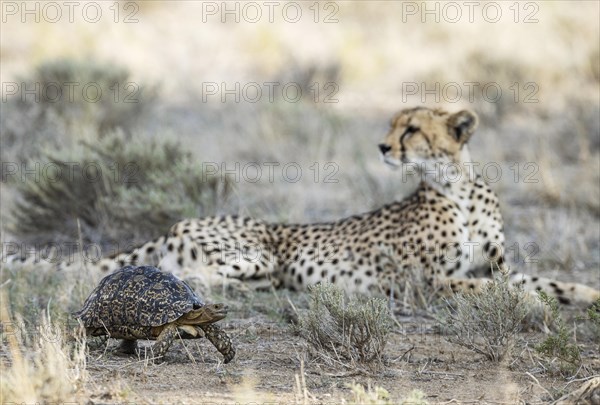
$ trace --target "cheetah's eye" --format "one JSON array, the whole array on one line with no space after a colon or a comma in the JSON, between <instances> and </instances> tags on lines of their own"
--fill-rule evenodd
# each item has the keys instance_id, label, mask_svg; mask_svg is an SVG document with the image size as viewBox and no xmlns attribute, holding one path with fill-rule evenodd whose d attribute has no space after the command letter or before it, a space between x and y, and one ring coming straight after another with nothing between
<instances>
[{"instance_id":1,"label":"cheetah's eye","mask_svg":"<svg viewBox=\"0 0 600 405\"><path fill-rule=\"evenodd\" d=\"M420 129L412 125L410 125L406 128L405 133L406 134L412 134L418 131Z\"/></svg>"}]
</instances>

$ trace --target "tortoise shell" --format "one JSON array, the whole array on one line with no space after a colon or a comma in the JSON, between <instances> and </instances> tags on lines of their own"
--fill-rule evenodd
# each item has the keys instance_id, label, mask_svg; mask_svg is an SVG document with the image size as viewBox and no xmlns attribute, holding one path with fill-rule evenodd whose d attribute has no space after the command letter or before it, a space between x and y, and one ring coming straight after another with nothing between
<instances>
[{"instance_id":1,"label":"tortoise shell","mask_svg":"<svg viewBox=\"0 0 600 405\"><path fill-rule=\"evenodd\" d=\"M130 325L150 327L161 326L174 321L194 309L198 309L205 305L187 283L171 274L163 272L153 266L126 266L102 279L99 284L85 301L83 308L73 315L81 320L86 328L109 328L124 325Z\"/></svg>"}]
</instances>

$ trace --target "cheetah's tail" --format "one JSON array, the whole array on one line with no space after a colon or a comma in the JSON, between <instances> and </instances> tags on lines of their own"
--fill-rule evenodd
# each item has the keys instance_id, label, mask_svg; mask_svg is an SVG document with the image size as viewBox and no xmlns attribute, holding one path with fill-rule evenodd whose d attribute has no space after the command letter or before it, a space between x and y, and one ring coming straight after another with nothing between
<instances>
[{"instance_id":1,"label":"cheetah's tail","mask_svg":"<svg viewBox=\"0 0 600 405\"><path fill-rule=\"evenodd\" d=\"M162 236L153 240L122 252L99 258L90 252L64 251L56 246L40 250L29 250L20 252L16 249L1 252L0 263L2 267L14 271L30 269L36 271L48 271L73 272L84 271L98 277L114 271L126 265L158 265L163 254L166 237Z\"/></svg>"}]
</instances>

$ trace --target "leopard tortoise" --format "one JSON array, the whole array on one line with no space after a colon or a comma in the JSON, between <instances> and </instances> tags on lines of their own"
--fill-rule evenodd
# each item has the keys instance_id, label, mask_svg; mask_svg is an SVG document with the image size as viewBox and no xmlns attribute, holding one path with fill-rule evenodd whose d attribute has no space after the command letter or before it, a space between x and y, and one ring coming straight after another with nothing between
<instances>
[{"instance_id":1,"label":"leopard tortoise","mask_svg":"<svg viewBox=\"0 0 600 405\"><path fill-rule=\"evenodd\" d=\"M85 301L82 309L74 314L82 323L88 336L107 336L123 340L119 348L120 353L134 354L137 349L137 339L157 340L152 347L152 354L158 358L164 355L176 337L189 339L206 337L224 357L224 363L230 362L235 355L235 350L229 336L218 326L213 324L227 316L227 307L223 304L206 304L198 297L187 283L171 274L150 266L126 266L102 279L99 284Z\"/></svg>"}]
</instances>

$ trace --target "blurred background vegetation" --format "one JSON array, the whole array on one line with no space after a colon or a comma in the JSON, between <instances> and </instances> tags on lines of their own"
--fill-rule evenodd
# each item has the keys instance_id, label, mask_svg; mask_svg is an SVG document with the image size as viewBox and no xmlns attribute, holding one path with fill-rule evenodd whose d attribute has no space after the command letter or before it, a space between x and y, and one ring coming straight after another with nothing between
<instances>
[{"instance_id":1,"label":"blurred background vegetation","mask_svg":"<svg viewBox=\"0 0 600 405\"><path fill-rule=\"evenodd\" d=\"M390 116L398 109L416 105L440 106L452 110L469 107L479 113L483 122L471 145L473 158L482 164L498 163L503 175L492 185L500 195L506 222L508 245L518 243L510 259L513 264L554 277L562 271L581 272L581 278L597 282L600 265L600 132L599 95L600 67L598 2L547 2L538 4L535 23L523 22L531 10L522 10L517 21L507 6L499 23L486 22L478 8L471 24L465 14L459 23L403 14L403 2L339 2L335 11L320 1L318 23L310 3L302 4L303 17L296 23L286 22L277 9L271 24L265 14L259 23L202 14L202 2L141 2L133 23L123 22L131 11L123 1L118 24L107 2L100 21L91 25L75 14L75 23L21 23L20 18L9 18L4 26L0 50L3 66L0 80L31 88L37 83L50 90L39 99L8 94L4 85L0 121L2 162L19 165L15 176L3 165L1 202L2 240L38 243L78 239L78 219L84 240L105 245L137 243L164 233L171 224L184 217L229 213L255 216L269 220L302 222L328 220L371 209L407 195L415 184L380 164L376 144L386 131ZM54 181L22 178L22 167L60 168L66 162L102 172L99 181L89 181L89 172ZM50 82L96 82L105 91L99 102L86 101L78 87L73 100L54 101ZM230 88L258 82L264 94L255 102L206 92L207 82ZM251 163L277 162L272 180L265 165L259 181L249 181L240 168ZM286 83L298 83L304 94L294 103L282 96L281 89ZM302 171L299 181L288 182L280 169L288 163L298 164ZM536 262L526 262L528 242L537 244ZM267 96L266 82L278 82L272 101ZM207 163L220 168L217 174L209 177L203 171ZM502 89L501 98L482 92L489 87ZM242 176L229 178L220 169L236 169ZM425 93L439 85L440 95ZM335 22L323 22L333 10Z\"/></svg>"}]
</instances>

